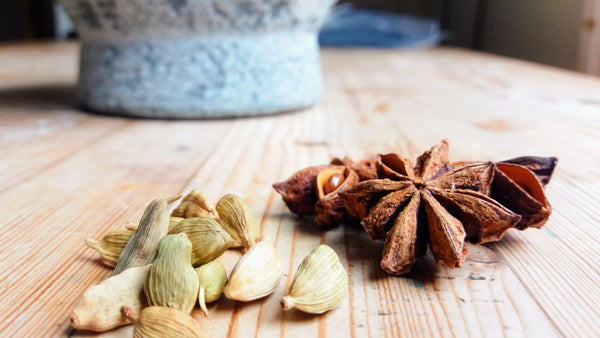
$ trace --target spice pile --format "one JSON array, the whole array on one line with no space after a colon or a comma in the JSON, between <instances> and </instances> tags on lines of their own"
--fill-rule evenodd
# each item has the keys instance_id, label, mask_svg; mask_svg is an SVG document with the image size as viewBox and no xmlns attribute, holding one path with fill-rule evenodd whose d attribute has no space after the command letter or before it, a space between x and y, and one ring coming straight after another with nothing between
<instances>
[{"instance_id":1,"label":"spice pile","mask_svg":"<svg viewBox=\"0 0 600 338\"><path fill-rule=\"evenodd\" d=\"M551 207L545 196L543 187L551 178L557 159L552 157L522 157L500 162L479 161L449 163L449 141L443 140L419 157L414 164L408 159L394 153L375 156L356 162L349 159L335 159L328 165L313 166L300 170L284 181L273 185L291 211L300 215L315 215L315 222L321 226L330 226L358 219L366 232L372 239L385 241L380 267L390 274L397 275L410 272L417 258L423 256L429 247L438 262L452 268L460 267L468 254L467 242L478 244L500 240L508 229L541 228L550 216Z\"/></svg>"},{"instance_id":2,"label":"spice pile","mask_svg":"<svg viewBox=\"0 0 600 338\"><path fill-rule=\"evenodd\" d=\"M269 295L279 286L282 275L281 259L274 245L262 237L259 225L247 204L238 196L231 194L224 195L214 206L203 194L194 189L169 216L168 205L181 197L153 200L146 209L138 225L123 230L106 233L100 240L87 239L86 243L98 252L103 263L114 269L112 276L86 290L79 298L71 314L73 328L95 331L106 331L119 326L134 323L134 337L202 337L202 328L190 314L196 305L208 316L207 303L215 301L223 295L229 299L240 301L252 301ZM303 260L294 276L287 295L280 300L283 310L295 308L306 313L321 314L338 306L347 292L347 274L334 250L325 245L319 245ZM228 277L225 268L217 259L230 248L240 248L244 252Z\"/></svg>"}]
</instances>

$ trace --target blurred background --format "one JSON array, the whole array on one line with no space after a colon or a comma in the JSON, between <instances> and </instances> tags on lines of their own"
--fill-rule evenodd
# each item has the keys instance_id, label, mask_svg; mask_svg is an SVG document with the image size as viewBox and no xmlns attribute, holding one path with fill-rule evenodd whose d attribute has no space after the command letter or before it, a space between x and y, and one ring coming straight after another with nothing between
<instances>
[{"instance_id":1,"label":"blurred background","mask_svg":"<svg viewBox=\"0 0 600 338\"><path fill-rule=\"evenodd\" d=\"M358 9L372 10L393 15L388 20L408 20L415 17L419 18L419 24L432 23L439 29L439 36L432 37L429 30L429 39L422 44L440 44L467 48L489 52L596 75L600 75L600 0L452 0L355 0L341 2L348 3ZM37 39L66 39L77 37L70 22L60 7L51 0L0 0L0 43ZM352 44L351 39L332 43L330 39L325 39L324 44ZM395 47L413 47L420 44L414 43L397 43Z\"/></svg>"}]
</instances>

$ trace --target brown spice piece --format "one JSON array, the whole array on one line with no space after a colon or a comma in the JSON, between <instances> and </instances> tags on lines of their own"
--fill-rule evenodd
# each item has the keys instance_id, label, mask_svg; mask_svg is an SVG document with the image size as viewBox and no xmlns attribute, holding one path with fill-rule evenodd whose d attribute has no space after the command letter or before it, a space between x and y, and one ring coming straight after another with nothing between
<instances>
[{"instance_id":1,"label":"brown spice piece","mask_svg":"<svg viewBox=\"0 0 600 338\"><path fill-rule=\"evenodd\" d=\"M521 165L534 173L539 180L542 185L545 185L549 183L558 160L556 157L527 156L524 156L502 161L498 163L505 163Z\"/></svg>"},{"instance_id":2,"label":"brown spice piece","mask_svg":"<svg viewBox=\"0 0 600 338\"><path fill-rule=\"evenodd\" d=\"M280 194L287 207L294 213L300 215L308 215L315 214L315 206L318 200L318 196L316 187L317 183L317 175L324 170L333 167L333 165L319 165L305 168L294 173L291 177L284 181L273 184L273 188Z\"/></svg>"},{"instance_id":3,"label":"brown spice piece","mask_svg":"<svg viewBox=\"0 0 600 338\"><path fill-rule=\"evenodd\" d=\"M340 193L346 191L359 181L359 177L356 172L346 167L335 166L321 171L317 177L317 190L318 200L315 206L315 213L316 211L315 222L321 226L328 226L338 224L344 219L346 212Z\"/></svg>"},{"instance_id":4,"label":"brown spice piece","mask_svg":"<svg viewBox=\"0 0 600 338\"><path fill-rule=\"evenodd\" d=\"M541 228L548 219L551 213L551 207L545 195L542 184L531 170L521 165L508 163L497 163L495 166L495 174L491 189L490 196L504 206L521 216L521 220L514 226L518 229L523 230L530 227Z\"/></svg>"},{"instance_id":5,"label":"brown spice piece","mask_svg":"<svg viewBox=\"0 0 600 338\"><path fill-rule=\"evenodd\" d=\"M507 229L511 228L520 220L519 216L486 196L494 175L494 164L490 162L471 162L450 167L448 159L448 140L442 140L439 144L433 147L418 158L414 166L411 161L396 154L379 155L376 167L379 178L358 183L342 195L346 208L350 214L361 219L361 224L369 235L375 239L386 239L380 267L390 274L402 274L410 271L415 262L415 258L424 254L428 245L437 261L453 268L461 266L468 252L465 240L480 242L499 239Z\"/></svg>"},{"instance_id":6,"label":"brown spice piece","mask_svg":"<svg viewBox=\"0 0 600 338\"><path fill-rule=\"evenodd\" d=\"M356 162L348 157L344 157L343 159L336 158L332 159L330 164L337 165L343 165L348 167L357 173L360 181L368 180L377 178L376 166L377 156L375 155L367 155L362 159Z\"/></svg>"},{"instance_id":7,"label":"brown spice piece","mask_svg":"<svg viewBox=\"0 0 600 338\"><path fill-rule=\"evenodd\" d=\"M351 168L351 166L360 171L364 177L376 177L375 168L370 164L372 160L363 160L355 163L348 158L342 160L334 158L329 165L312 166L298 171L285 181L273 184L273 188L279 193L289 209L294 213L301 215L316 214L315 221L319 226L330 226L338 224L344 220L347 214L341 198L339 194L347 190L361 179L358 172Z\"/></svg>"},{"instance_id":8,"label":"brown spice piece","mask_svg":"<svg viewBox=\"0 0 600 338\"><path fill-rule=\"evenodd\" d=\"M496 202L511 210L522 217L515 227L521 230L531 227L541 228L548 219L551 213L551 207L546 198L543 187L549 182L558 161L556 157L526 156L502 161L496 163L494 178L490 188L489 196ZM468 164L474 162L457 162L448 167ZM479 241L470 240L475 243L479 243ZM485 242L490 240L482 240Z\"/></svg>"}]
</instances>

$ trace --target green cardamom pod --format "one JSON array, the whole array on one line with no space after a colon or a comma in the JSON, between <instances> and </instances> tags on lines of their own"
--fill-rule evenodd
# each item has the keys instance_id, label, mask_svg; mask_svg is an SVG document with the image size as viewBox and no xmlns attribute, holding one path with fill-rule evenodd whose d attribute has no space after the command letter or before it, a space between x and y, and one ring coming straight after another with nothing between
<instances>
[{"instance_id":1,"label":"green cardamom pod","mask_svg":"<svg viewBox=\"0 0 600 338\"><path fill-rule=\"evenodd\" d=\"M105 233L99 241L91 238L86 238L85 243L98 252L103 263L109 267L113 268L115 267L122 252L131 237L135 232L131 230L122 230L118 231L112 231Z\"/></svg>"},{"instance_id":2,"label":"green cardamom pod","mask_svg":"<svg viewBox=\"0 0 600 338\"><path fill-rule=\"evenodd\" d=\"M224 230L232 237L233 241L231 246L232 248L241 247L247 249L255 243L259 241L261 237L259 222L255 218L249 205L238 196L233 194L226 194L218 201L215 207L219 215L219 223Z\"/></svg>"},{"instance_id":3,"label":"green cardamom pod","mask_svg":"<svg viewBox=\"0 0 600 338\"><path fill-rule=\"evenodd\" d=\"M184 220L184 218L171 216L169 219L169 231L170 231L178 224L183 220Z\"/></svg>"},{"instance_id":4,"label":"green cardamom pod","mask_svg":"<svg viewBox=\"0 0 600 338\"><path fill-rule=\"evenodd\" d=\"M204 313L204 314L208 316L208 312L206 304L215 301L220 298L223 292L223 289L228 280L226 270L222 263L216 261L212 261L195 269L197 273L200 285L198 298L200 307Z\"/></svg>"},{"instance_id":5,"label":"green cardamom pod","mask_svg":"<svg viewBox=\"0 0 600 338\"><path fill-rule=\"evenodd\" d=\"M242 256L233 269L229 277L229 280L223 291L226 298L241 301L250 301L264 297L272 293L280 283L282 274L281 261L279 254L273 244L264 239L259 242L251 246L249 250Z\"/></svg>"},{"instance_id":6,"label":"green cardamom pod","mask_svg":"<svg viewBox=\"0 0 600 338\"><path fill-rule=\"evenodd\" d=\"M147 280L144 286L144 292L149 305L156 306L162 306L174 308L188 314L192 311L198 297L199 283L198 276L191 263L192 244L184 233L179 233L166 236L160 241L157 252L157 256L152 266Z\"/></svg>"},{"instance_id":7,"label":"green cardamom pod","mask_svg":"<svg viewBox=\"0 0 600 338\"><path fill-rule=\"evenodd\" d=\"M222 229L220 225L213 218L187 218L178 223L174 228L170 230L169 234L185 233L192 244L192 265L196 267L214 260L223 254L227 249L231 247L232 239L230 235Z\"/></svg>"},{"instance_id":8,"label":"green cardamom pod","mask_svg":"<svg viewBox=\"0 0 600 338\"><path fill-rule=\"evenodd\" d=\"M122 315L132 322L134 326L133 335L134 338L172 338L189 337L187 338L203 337L203 329L195 319L187 314L172 308L157 306L152 306L144 308L139 314L133 309L126 306L121 307Z\"/></svg>"},{"instance_id":9,"label":"green cardamom pod","mask_svg":"<svg viewBox=\"0 0 600 338\"><path fill-rule=\"evenodd\" d=\"M153 262L156 255L156 249L159 242L168 232L169 220L169 213L167 208L168 202L166 199L154 199L147 207L140 221L137 229L124 248L113 271L113 275L116 275L129 267L145 265Z\"/></svg>"},{"instance_id":10,"label":"green cardamom pod","mask_svg":"<svg viewBox=\"0 0 600 338\"><path fill-rule=\"evenodd\" d=\"M281 299L280 303L284 310L295 308L306 313L316 314L320 314L330 310L338 306L348 291L348 279L347 274L334 250L326 245L321 245L316 248L302 261L295 274L289 289L289 294Z\"/></svg>"},{"instance_id":11,"label":"green cardamom pod","mask_svg":"<svg viewBox=\"0 0 600 338\"><path fill-rule=\"evenodd\" d=\"M148 277L151 265L145 266L133 267L116 276L111 276L98 284L90 287L86 289L76 302L70 315L72 326L76 329L80 329L101 332L109 330L119 326L129 324L129 320L121 315L121 306L125 304L138 311L147 305L143 291L144 284Z\"/></svg>"},{"instance_id":12,"label":"green cardamom pod","mask_svg":"<svg viewBox=\"0 0 600 338\"><path fill-rule=\"evenodd\" d=\"M208 217L218 219L219 216L213 204L206 195L197 190L192 190L189 194L185 196L178 207L173 210L172 216L185 218L204 217Z\"/></svg>"}]
</instances>

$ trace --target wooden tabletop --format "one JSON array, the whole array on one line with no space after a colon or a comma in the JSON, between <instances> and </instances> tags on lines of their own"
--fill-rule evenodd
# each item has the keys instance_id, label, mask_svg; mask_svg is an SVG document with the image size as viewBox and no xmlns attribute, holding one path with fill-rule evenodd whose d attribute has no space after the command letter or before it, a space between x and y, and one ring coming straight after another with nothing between
<instances>
[{"instance_id":1,"label":"wooden tabletop","mask_svg":"<svg viewBox=\"0 0 600 338\"><path fill-rule=\"evenodd\" d=\"M323 50L322 59L325 86L323 98L311 109L268 117L190 121L140 120L93 115L76 109L74 94L77 73L78 45L72 42L0 45L0 336L93 336L90 332L73 331L68 316L77 298L89 286L98 283L110 274L83 240L138 221L149 200L198 189L214 200L227 193L236 193L248 201L261 221L263 233L275 243L283 263L284 275L280 287L268 298L246 304L222 299L210 306L208 319L197 309L193 313L210 337L258 337L541 336L600 336L600 195L600 79L576 73L465 50L444 48L413 50ZM554 212L543 229L510 230L499 243L472 247L463 268L451 269L436 264L430 255L419 262L411 276L386 276L378 267L382 248L357 227L341 226L323 232L309 217L299 218L290 213L270 185L307 166L327 163L332 156L360 158L363 154L396 152L412 159L444 138L450 139L450 161L477 160L496 161L523 155L557 156L560 160L546 192ZM349 275L349 291L341 306L319 317L292 311L283 313L278 303L303 257L320 242L334 247ZM130 336L131 325L104 334L108 336Z\"/></svg>"}]
</instances>

